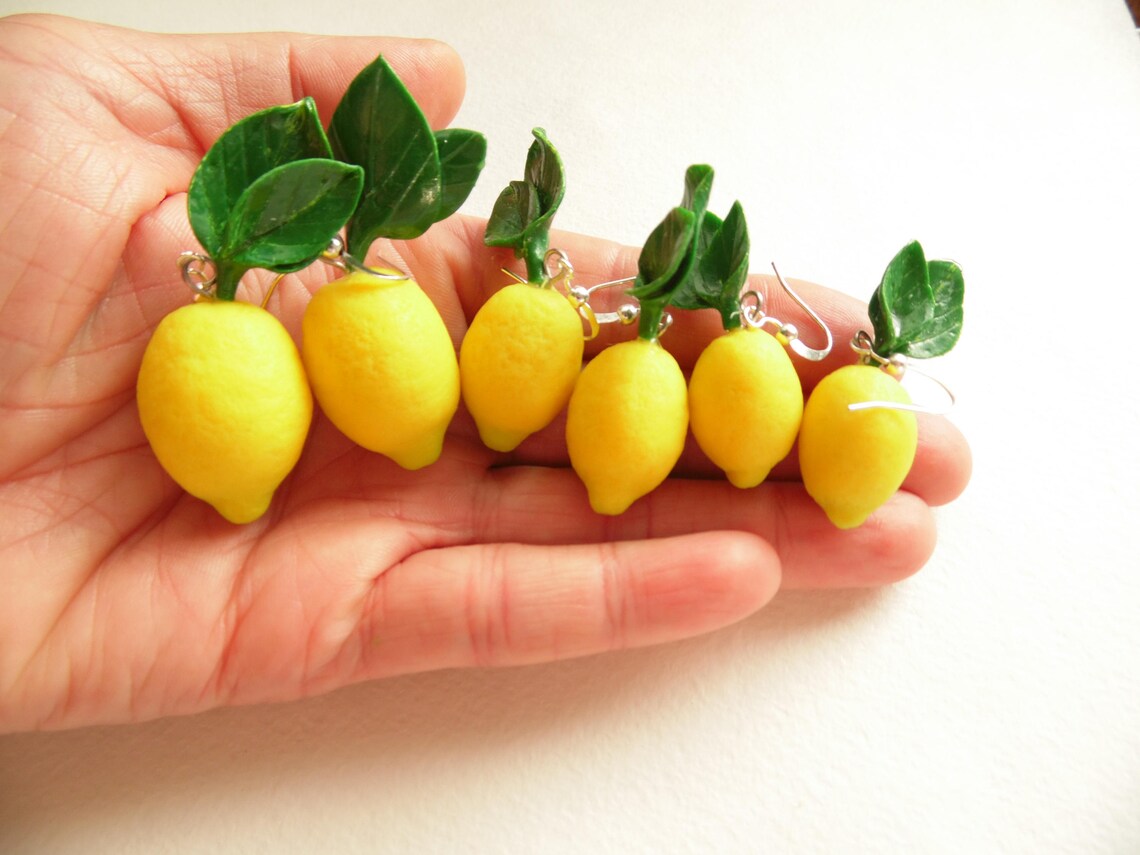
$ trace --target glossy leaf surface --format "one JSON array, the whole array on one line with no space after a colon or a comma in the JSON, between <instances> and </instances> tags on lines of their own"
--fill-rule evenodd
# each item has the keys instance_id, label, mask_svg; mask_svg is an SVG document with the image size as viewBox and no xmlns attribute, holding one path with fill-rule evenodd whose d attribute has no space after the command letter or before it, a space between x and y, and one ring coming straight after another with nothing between
<instances>
[{"instance_id":1,"label":"glossy leaf surface","mask_svg":"<svg viewBox=\"0 0 1140 855\"><path fill-rule=\"evenodd\" d=\"M673 208L651 233L644 244L638 260L638 273L634 287L628 292L638 299L641 309L639 321L639 336L651 340L656 338L661 317L679 283L678 274L687 260L696 234L696 215L685 207Z\"/></svg>"},{"instance_id":2,"label":"glossy leaf surface","mask_svg":"<svg viewBox=\"0 0 1140 855\"><path fill-rule=\"evenodd\" d=\"M445 129L435 133L440 160L441 180L441 194L439 206L435 214L435 221L444 219L457 211L472 191L485 164L487 147L486 138L482 133L464 129Z\"/></svg>"},{"instance_id":3,"label":"glossy leaf surface","mask_svg":"<svg viewBox=\"0 0 1140 855\"><path fill-rule=\"evenodd\" d=\"M934 300L932 314L928 321L910 335L903 352L907 355L916 358L930 358L943 355L951 350L959 339L963 322L964 281L961 269L953 261L935 260L928 263L929 278Z\"/></svg>"},{"instance_id":4,"label":"glossy leaf surface","mask_svg":"<svg viewBox=\"0 0 1140 855\"><path fill-rule=\"evenodd\" d=\"M224 132L204 156L193 177L188 190L188 215L192 229L206 252L216 258L221 254L223 237L231 212L244 192L264 174L285 164L302 159L331 157L331 150L312 99L307 98L291 105L266 109L241 120Z\"/></svg>"},{"instance_id":5,"label":"glossy leaf surface","mask_svg":"<svg viewBox=\"0 0 1140 855\"><path fill-rule=\"evenodd\" d=\"M355 209L363 184L363 174L360 168L329 159L310 159L287 164L270 171L253 183L240 198L232 211L223 239L222 256L233 263L284 272L309 264L325 249Z\"/></svg>"},{"instance_id":6,"label":"glossy leaf surface","mask_svg":"<svg viewBox=\"0 0 1140 855\"><path fill-rule=\"evenodd\" d=\"M904 247L889 264L867 308L874 331L874 351L883 357L900 354L921 358L927 358L947 353L960 336L963 314L964 284L960 268L952 262L936 260L928 263L920 244L916 241Z\"/></svg>"},{"instance_id":7,"label":"glossy leaf surface","mask_svg":"<svg viewBox=\"0 0 1140 855\"><path fill-rule=\"evenodd\" d=\"M722 224L711 215L706 214L706 225L713 221L718 224L703 247L686 292L697 295L696 306L683 306L675 302L681 308L714 308L722 315L722 324L726 330L739 327L741 323L739 304L740 294L748 278L750 257L750 241L742 206L735 202Z\"/></svg>"},{"instance_id":8,"label":"glossy leaf surface","mask_svg":"<svg viewBox=\"0 0 1140 855\"><path fill-rule=\"evenodd\" d=\"M354 78L334 112L329 136L336 158L364 168L364 188L359 205L348 226L347 239L349 252L363 258L372 242L381 237L406 239L418 236L434 223L443 197L442 174L436 138L419 106L383 57L379 57Z\"/></svg>"}]
</instances>

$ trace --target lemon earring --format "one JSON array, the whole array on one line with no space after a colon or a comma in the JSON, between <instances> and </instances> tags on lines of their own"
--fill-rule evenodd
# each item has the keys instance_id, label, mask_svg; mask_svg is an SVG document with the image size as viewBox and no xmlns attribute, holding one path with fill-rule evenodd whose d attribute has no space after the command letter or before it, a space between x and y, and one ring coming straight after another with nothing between
<instances>
[{"instance_id":1,"label":"lemon earring","mask_svg":"<svg viewBox=\"0 0 1140 855\"><path fill-rule=\"evenodd\" d=\"M458 372L451 339L432 303L406 274L352 265L342 243L329 244L344 230L348 249L363 259L377 238L412 239L459 209L485 165L486 141L480 133L456 128L433 131L412 96L381 56L354 78L336 109L327 134L312 98L254 113L225 131L203 156L186 191L188 221L204 252L184 253L179 262L183 279L194 291L194 304L175 310L158 324L140 363L136 396L142 427L159 463L185 491L212 504L229 522L250 523L266 513L274 492L298 461L314 412L311 376L322 407L349 432L411 469L426 465L439 456L443 432L458 403ZM305 362L283 325L265 309L283 275L304 269L319 260L338 264L348 275L317 293L306 314ZM362 412L376 383L398 389L409 386L408 368L418 371L425 393L398 399L391 412ZM278 274L259 306L234 299L245 272L259 268ZM405 429L401 438L375 440L359 420L387 421ZM364 321L386 321L401 317L382 342Z\"/></svg>"},{"instance_id":2,"label":"lemon earring","mask_svg":"<svg viewBox=\"0 0 1140 855\"><path fill-rule=\"evenodd\" d=\"M773 269L781 287L823 333L825 341L821 348L812 348L801 339L797 327L765 313L765 296L756 290L746 290L737 301L737 313L725 312L736 325L726 324L726 333L711 341L698 359L689 382L690 427L701 450L724 472L731 483L746 490L765 481L772 468L789 454L798 435L804 408L802 385L785 347L807 361L817 362L826 358L833 348L833 336L827 324L788 284L773 263Z\"/></svg>"},{"instance_id":3,"label":"lemon earring","mask_svg":"<svg viewBox=\"0 0 1140 855\"><path fill-rule=\"evenodd\" d=\"M902 249L889 264L868 306L875 335L861 330L850 343L860 362L830 373L816 386L806 404L799 439L799 460L804 487L837 527L847 529L859 526L903 485L917 453L918 427L916 413L945 413L946 409L915 405L900 382L907 370L908 358L931 358L945 354L957 343L962 327L964 287L961 269L952 261L926 259L920 243L913 242ZM923 374L939 386L952 406L955 398L944 385Z\"/></svg>"}]
</instances>

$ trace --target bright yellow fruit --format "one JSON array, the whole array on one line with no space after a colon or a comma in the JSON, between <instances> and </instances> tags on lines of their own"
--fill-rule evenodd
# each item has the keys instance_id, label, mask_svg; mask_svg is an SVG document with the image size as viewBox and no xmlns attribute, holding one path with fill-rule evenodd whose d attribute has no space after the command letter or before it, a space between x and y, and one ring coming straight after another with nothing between
<instances>
[{"instance_id":1,"label":"bright yellow fruit","mask_svg":"<svg viewBox=\"0 0 1140 855\"><path fill-rule=\"evenodd\" d=\"M583 349L582 322L568 299L554 288L520 284L512 284L495 293L477 313L462 343L459 360L463 400L476 422L484 444L497 451L512 451L530 434L549 425L568 402L581 369Z\"/></svg>"},{"instance_id":2,"label":"bright yellow fruit","mask_svg":"<svg viewBox=\"0 0 1140 855\"><path fill-rule=\"evenodd\" d=\"M566 438L571 464L586 486L592 508L599 514L616 515L625 511L634 501L655 489L668 476L682 453L688 424L687 391L683 375L675 359L657 343L638 338L609 347L589 362L582 372L569 402Z\"/></svg>"},{"instance_id":3,"label":"bright yellow fruit","mask_svg":"<svg viewBox=\"0 0 1140 855\"><path fill-rule=\"evenodd\" d=\"M444 435L459 403L459 372L453 344L438 311L416 282L409 280L391 281L358 270L317 290L303 318L302 356L315 396L326 415L348 437L365 448L387 456L406 469L419 469L436 461L441 453Z\"/></svg>"},{"instance_id":4,"label":"bright yellow fruit","mask_svg":"<svg viewBox=\"0 0 1140 855\"><path fill-rule=\"evenodd\" d=\"M270 313L250 304L226 301L206 301L184 306L162 320L146 348L137 380L137 402L143 429L161 465L185 491L213 505L222 516L234 523L249 523L265 513L274 492L298 460L311 422L312 398L296 346L282 325Z\"/></svg>"},{"instance_id":5,"label":"bright yellow fruit","mask_svg":"<svg viewBox=\"0 0 1140 855\"><path fill-rule=\"evenodd\" d=\"M740 328L714 339L702 353L695 366L689 384L689 402L692 433L705 454L725 472L731 483L740 488L754 487L765 479L773 466L787 456L795 442L804 408L802 389L798 376L785 350L773 336L761 330Z\"/></svg>"},{"instance_id":6,"label":"bright yellow fruit","mask_svg":"<svg viewBox=\"0 0 1140 855\"><path fill-rule=\"evenodd\" d=\"M910 398L899 382L876 367L865 365L852 365L840 369L825 377L813 391L805 408L799 439L799 459L805 488L837 527L847 529L856 527L898 490L912 466L917 446L917 420L912 412L883 408L849 411L849 404L872 401L910 404Z\"/></svg>"}]
</instances>

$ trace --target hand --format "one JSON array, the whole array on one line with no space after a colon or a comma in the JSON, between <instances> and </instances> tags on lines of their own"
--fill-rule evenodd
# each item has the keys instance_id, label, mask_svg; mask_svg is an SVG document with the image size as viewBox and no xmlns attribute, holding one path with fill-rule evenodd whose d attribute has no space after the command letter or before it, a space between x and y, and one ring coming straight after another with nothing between
<instances>
[{"instance_id":1,"label":"hand","mask_svg":"<svg viewBox=\"0 0 1140 855\"><path fill-rule=\"evenodd\" d=\"M737 621L766 603L781 584L819 587L883 584L915 572L934 548L931 506L953 499L966 485L970 457L962 437L944 419L922 418L919 454L903 491L858 531L837 532L803 492L792 460L759 489L737 491L696 451L687 450L675 477L618 519L595 516L567 460L559 423L507 456L486 451L464 412L457 415L439 463L413 474L354 446L318 415L300 463L259 522L239 528L181 491L157 465L139 426L133 387L145 343L161 317L190 298L174 267L179 251L197 247L186 221L185 190L200 157L227 126L255 110L313 95L326 121L352 75L382 51L438 128L448 124L465 88L460 62L448 48L431 42L263 35L182 37L140 34L48 16L0 20L0 449L0 730L64 727L194 712L219 705L292 699L366 679L432 668L529 663L681 638ZM381 253L410 271L437 304L457 344L478 306L507 279L497 269L513 259L482 247L482 223L455 217L414 242L380 246ZM630 273L637 252L597 240L556 234L552 243L568 252L584 285ZM843 343L865 319L860 303L820 288L800 285ZM680 317L666 341L687 368L717 326L708 312ZM287 278L269 306L295 335L315 277ZM805 386L851 357L840 348L826 364L802 368ZM787 318L796 311L762 283Z\"/></svg>"}]
</instances>

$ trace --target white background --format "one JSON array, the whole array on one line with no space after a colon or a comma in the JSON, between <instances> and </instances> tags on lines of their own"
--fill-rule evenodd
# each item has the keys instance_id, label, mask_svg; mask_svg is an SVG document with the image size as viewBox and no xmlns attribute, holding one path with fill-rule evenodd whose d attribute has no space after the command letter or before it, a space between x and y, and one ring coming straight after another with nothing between
<instances>
[{"instance_id":1,"label":"white background","mask_svg":"<svg viewBox=\"0 0 1140 855\"><path fill-rule=\"evenodd\" d=\"M706 161L718 170L711 209L723 212L738 197L748 212L756 266L774 257L784 271L866 297L892 254L911 238L963 265L967 283L966 328L958 350L930 366L960 397L954 418L972 440L976 474L963 498L939 512L940 546L924 572L887 590L783 594L760 616L710 636L661 648L510 671L431 673L360 686L298 704L230 710L133 726L0 737L0 852L460 852L1140 852L1140 565L1132 538L1140 505L1135 348L1140 259L1140 43L1122 0L903 0L693 3L409 2L164 3L0 0L0 11L56 11L148 29L186 31L279 29L436 37L453 43L468 64L468 100L454 124L483 130L492 142L486 171L465 210L482 215L519 168L532 125L546 126L566 160L570 188L557 225L637 244L679 198L684 167Z\"/></svg>"}]
</instances>

